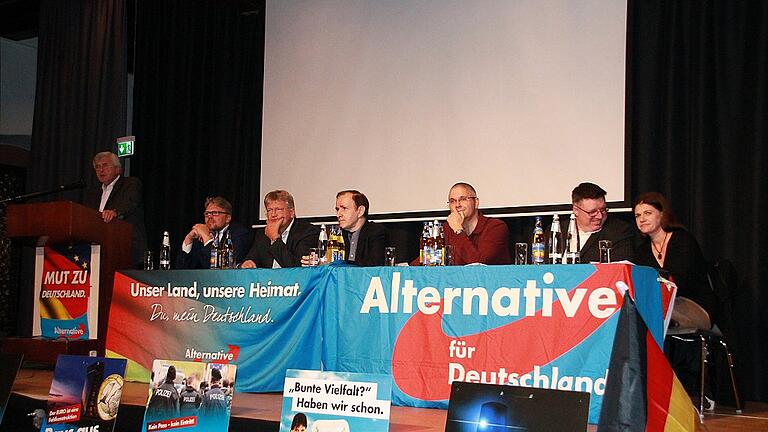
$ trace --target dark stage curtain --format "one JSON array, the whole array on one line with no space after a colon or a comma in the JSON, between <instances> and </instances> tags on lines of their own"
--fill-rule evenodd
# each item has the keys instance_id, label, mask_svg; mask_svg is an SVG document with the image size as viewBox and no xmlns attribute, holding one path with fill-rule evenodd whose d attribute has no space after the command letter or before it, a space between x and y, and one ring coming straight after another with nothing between
<instances>
[{"instance_id":1,"label":"dark stage curtain","mask_svg":"<svg viewBox=\"0 0 768 432\"><path fill-rule=\"evenodd\" d=\"M163 229L170 232L174 254L178 252L183 237L194 223L203 222L203 203L206 196L221 195L229 199L234 208L234 219L251 225L258 217L260 165L261 114L264 38L264 2L237 2L206 0L148 0L138 2L134 105L134 133L137 138L137 152L132 170L144 183L147 225L150 249L159 249Z\"/></svg>"},{"instance_id":2,"label":"dark stage curtain","mask_svg":"<svg viewBox=\"0 0 768 432\"><path fill-rule=\"evenodd\" d=\"M631 195L658 189L669 197L678 215L700 242L708 259L731 258L741 274L735 312L740 344L737 350L743 395L748 400L768 400L768 344L762 342L768 330L762 311L767 301L760 282L768 279L768 267L761 263L761 246L767 242L768 185L761 171L768 168L765 124L768 117L768 1L662 1L628 0L627 117ZM256 220L263 191L259 191L264 12L264 1L178 0L138 0L134 106L134 133L137 137L137 150L132 169L144 182L150 245L158 248L164 228L171 232L174 252L191 224L202 220L202 201L207 195L222 194L233 202L236 219L249 224ZM123 131L124 58L122 1L44 1L41 10L41 40L30 191L90 173L90 158L96 150L110 146ZM531 220L511 219L512 242L529 240ZM397 228L417 240L420 224L399 223Z\"/></svg>"},{"instance_id":3,"label":"dark stage curtain","mask_svg":"<svg viewBox=\"0 0 768 432\"><path fill-rule=\"evenodd\" d=\"M124 0L42 0L40 6L36 96L31 151L32 161L29 172L28 191L44 190L82 178L96 184L90 159L96 152L115 148L115 139L125 134L126 118L126 20ZM79 191L62 194L58 197L79 201Z\"/></svg>"},{"instance_id":4,"label":"dark stage curtain","mask_svg":"<svg viewBox=\"0 0 768 432\"><path fill-rule=\"evenodd\" d=\"M657 190L666 194L678 216L699 241L707 258L711 260L725 258L734 262L741 277L736 300L736 326L739 342L737 359L746 400L768 400L767 374L768 344L764 343L768 329L764 315L767 300L762 281L768 280L768 267L763 262L762 246L768 241L768 183L763 170L768 170L768 27L768 1L688 1L654 2L636 0L630 2L628 106L632 162L632 196L644 191Z\"/></svg>"}]
</instances>

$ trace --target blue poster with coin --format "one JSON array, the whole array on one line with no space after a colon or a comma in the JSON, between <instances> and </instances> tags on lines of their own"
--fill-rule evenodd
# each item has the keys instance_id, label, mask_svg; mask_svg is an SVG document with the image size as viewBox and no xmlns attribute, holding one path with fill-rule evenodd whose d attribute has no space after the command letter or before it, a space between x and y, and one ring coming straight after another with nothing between
<instances>
[{"instance_id":1,"label":"blue poster with coin","mask_svg":"<svg viewBox=\"0 0 768 432\"><path fill-rule=\"evenodd\" d=\"M108 432L113 430L123 388L126 360L82 356L60 355L57 360L49 394L46 417L41 428L41 432L73 432L81 430Z\"/></svg>"},{"instance_id":2,"label":"blue poster with coin","mask_svg":"<svg viewBox=\"0 0 768 432\"><path fill-rule=\"evenodd\" d=\"M235 386L236 365L223 362L211 363L155 359L153 363L149 393L142 431L147 432L167 430L217 432L225 432L229 430L228 426Z\"/></svg>"}]
</instances>

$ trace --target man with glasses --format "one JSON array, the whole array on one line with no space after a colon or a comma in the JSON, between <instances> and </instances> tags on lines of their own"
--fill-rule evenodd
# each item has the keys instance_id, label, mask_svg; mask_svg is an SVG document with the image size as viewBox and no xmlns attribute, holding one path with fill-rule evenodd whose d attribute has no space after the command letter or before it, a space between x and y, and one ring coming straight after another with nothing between
<instances>
[{"instance_id":1,"label":"man with glasses","mask_svg":"<svg viewBox=\"0 0 768 432\"><path fill-rule=\"evenodd\" d=\"M504 222L498 219L486 217L479 212L479 199L473 186L467 183L460 182L452 186L449 192L448 201L450 212L446 222L443 226L445 235L446 244L453 247L453 264L460 265L475 263L494 264L510 264L509 237L508 228Z\"/></svg>"},{"instance_id":2,"label":"man with glasses","mask_svg":"<svg viewBox=\"0 0 768 432\"><path fill-rule=\"evenodd\" d=\"M605 199L606 191L596 184L585 182L578 185L572 192L572 202L581 244L580 261L584 263L599 261L599 253L598 242L603 239L612 241L611 256L611 261L632 260L634 248L633 242L635 235L631 226L623 221L616 218L608 218L608 211Z\"/></svg>"},{"instance_id":3,"label":"man with glasses","mask_svg":"<svg viewBox=\"0 0 768 432\"><path fill-rule=\"evenodd\" d=\"M226 233L229 232L235 251L235 259L237 263L241 262L250 248L253 237L252 232L249 228L232 221L232 205L223 196L207 197L204 204L204 223L195 224L183 240L181 252L177 258L177 269L201 269L210 268L210 256L214 241L217 243L226 240Z\"/></svg>"},{"instance_id":4,"label":"man with glasses","mask_svg":"<svg viewBox=\"0 0 768 432\"><path fill-rule=\"evenodd\" d=\"M289 192L282 190L276 190L266 194L264 201L267 217L265 229L257 231L252 247L241 266L243 268L272 268L295 267L300 266L302 256L309 255L309 248L316 247L320 229L316 226L295 218L295 210L294 199Z\"/></svg>"}]
</instances>

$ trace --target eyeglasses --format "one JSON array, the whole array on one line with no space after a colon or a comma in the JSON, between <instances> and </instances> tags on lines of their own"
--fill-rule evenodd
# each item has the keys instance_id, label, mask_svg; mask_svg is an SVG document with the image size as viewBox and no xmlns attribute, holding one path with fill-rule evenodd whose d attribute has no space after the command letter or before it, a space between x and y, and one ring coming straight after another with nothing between
<instances>
[{"instance_id":1,"label":"eyeglasses","mask_svg":"<svg viewBox=\"0 0 768 432\"><path fill-rule=\"evenodd\" d=\"M591 211L588 211L573 203L574 207L575 207L583 212L588 216L591 218L595 218L598 214L602 214L604 216L608 213L609 209L605 207L596 209Z\"/></svg>"},{"instance_id":2,"label":"eyeglasses","mask_svg":"<svg viewBox=\"0 0 768 432\"><path fill-rule=\"evenodd\" d=\"M221 215L226 215L230 214L228 212L220 211L205 211L204 213L204 217L213 217Z\"/></svg>"},{"instance_id":3,"label":"eyeglasses","mask_svg":"<svg viewBox=\"0 0 768 432\"><path fill-rule=\"evenodd\" d=\"M455 205L458 203L463 205L464 204L471 199L475 199L478 197L474 196L465 197L467 196L462 196L457 199L450 198L447 203L449 206Z\"/></svg>"},{"instance_id":4,"label":"eyeglasses","mask_svg":"<svg viewBox=\"0 0 768 432\"><path fill-rule=\"evenodd\" d=\"M283 208L267 208L266 211L267 214L274 213L281 213L288 209L285 207Z\"/></svg>"}]
</instances>

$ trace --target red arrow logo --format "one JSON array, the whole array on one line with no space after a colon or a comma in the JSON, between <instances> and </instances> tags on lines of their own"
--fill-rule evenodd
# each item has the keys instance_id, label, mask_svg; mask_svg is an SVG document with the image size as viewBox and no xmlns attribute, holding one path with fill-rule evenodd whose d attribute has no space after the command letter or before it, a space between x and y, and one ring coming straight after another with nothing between
<instances>
[{"instance_id":1,"label":"red arrow logo","mask_svg":"<svg viewBox=\"0 0 768 432\"><path fill-rule=\"evenodd\" d=\"M497 371L503 367L507 373L529 373L535 365L546 365L579 344L621 309L623 299L616 282L631 285L631 266L596 266L596 271L575 288L587 289L582 301L573 317L568 317L556 297L552 304L552 316L543 316L541 309L533 316L524 317L506 325L475 334L453 337L446 335L442 327L443 304L437 314L429 315L418 312L409 319L402 329L395 344L392 360L392 368L395 382L402 392L414 398L431 401L448 400L450 393L450 374L449 363L459 364L464 370ZM617 301L614 312L608 317L598 318L591 314L587 303L591 293L600 288L610 288L614 293ZM458 357L465 346L463 358ZM484 319L478 316L473 319ZM571 297L575 291L571 289Z\"/></svg>"}]
</instances>

